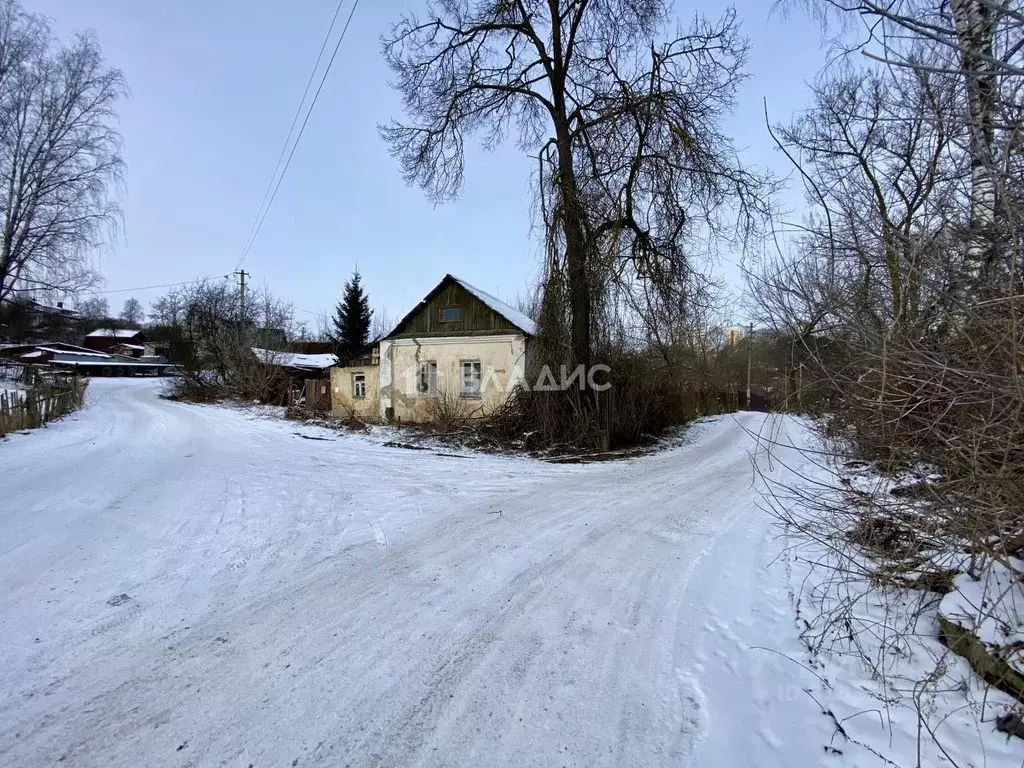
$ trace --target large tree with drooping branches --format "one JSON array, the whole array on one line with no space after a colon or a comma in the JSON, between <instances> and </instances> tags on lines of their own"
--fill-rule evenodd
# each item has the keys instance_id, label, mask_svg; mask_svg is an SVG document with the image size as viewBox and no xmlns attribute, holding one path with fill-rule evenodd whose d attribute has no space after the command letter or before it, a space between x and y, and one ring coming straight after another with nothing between
<instances>
[{"instance_id":1,"label":"large tree with drooping branches","mask_svg":"<svg viewBox=\"0 0 1024 768\"><path fill-rule=\"evenodd\" d=\"M714 21L696 17L687 29L671 27L670 3L663 0L437 0L428 4L426 15L402 17L382 42L408 117L381 128L409 181L419 183L435 200L457 195L463 182L465 141L474 134L490 149L514 133L519 147L537 160L536 191L548 245L546 317L550 309L567 323L566 359L577 365L591 362L594 298L613 280L638 280L667 290L691 272L685 236L696 227L710 228L721 235L736 233L732 225L750 226L762 211L766 179L744 167L719 125L742 79L747 47L733 10ZM541 334L552 333L542 317Z\"/></svg>"}]
</instances>

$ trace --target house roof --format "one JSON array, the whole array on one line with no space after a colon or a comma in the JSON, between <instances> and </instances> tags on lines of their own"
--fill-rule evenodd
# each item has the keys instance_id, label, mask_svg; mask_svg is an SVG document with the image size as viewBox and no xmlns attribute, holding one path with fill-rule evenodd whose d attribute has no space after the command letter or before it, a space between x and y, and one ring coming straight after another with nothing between
<instances>
[{"instance_id":1,"label":"house roof","mask_svg":"<svg viewBox=\"0 0 1024 768\"><path fill-rule=\"evenodd\" d=\"M50 361L50 365L67 365L77 367L115 367L126 365L133 367L164 367L168 364L164 361L145 361L132 358L111 356L101 357L88 356L83 354L59 353L54 355Z\"/></svg>"},{"instance_id":2,"label":"house roof","mask_svg":"<svg viewBox=\"0 0 1024 768\"><path fill-rule=\"evenodd\" d=\"M28 299L20 302L27 306L30 306L39 312L53 314L59 314L68 317L78 317L78 311L59 306L48 305L34 299Z\"/></svg>"},{"instance_id":3,"label":"house roof","mask_svg":"<svg viewBox=\"0 0 1024 768\"><path fill-rule=\"evenodd\" d=\"M129 339L141 334L142 330L130 329L117 329L101 328L88 333L87 337L97 338L101 337L106 338L122 338Z\"/></svg>"},{"instance_id":4,"label":"house roof","mask_svg":"<svg viewBox=\"0 0 1024 768\"><path fill-rule=\"evenodd\" d=\"M537 332L537 327L535 322L523 313L484 291L449 273L414 307L404 316L384 338L393 338L398 331L440 291L450 282L458 285L516 328L529 336L535 336ZM471 332L458 335L475 335Z\"/></svg>"},{"instance_id":5,"label":"house roof","mask_svg":"<svg viewBox=\"0 0 1024 768\"><path fill-rule=\"evenodd\" d=\"M525 333L530 336L535 336L537 332L537 327L535 322L523 313L486 292L471 285L465 281L452 275L447 275L489 307Z\"/></svg>"},{"instance_id":6,"label":"house roof","mask_svg":"<svg viewBox=\"0 0 1024 768\"><path fill-rule=\"evenodd\" d=\"M61 342L48 341L23 344L0 345L0 351L7 355L22 355L29 352L40 351L54 353L61 353L80 354L89 356L110 357L106 353Z\"/></svg>"},{"instance_id":7,"label":"house roof","mask_svg":"<svg viewBox=\"0 0 1024 768\"><path fill-rule=\"evenodd\" d=\"M37 349L44 352L49 352L55 354L70 354L87 357L112 359L111 355L91 350L67 349L63 349L57 346L38 345Z\"/></svg>"},{"instance_id":8,"label":"house roof","mask_svg":"<svg viewBox=\"0 0 1024 768\"><path fill-rule=\"evenodd\" d=\"M70 344L63 342L39 342L33 346L51 348L56 351L79 353L98 354L96 351L88 348Z\"/></svg>"},{"instance_id":9,"label":"house roof","mask_svg":"<svg viewBox=\"0 0 1024 768\"><path fill-rule=\"evenodd\" d=\"M338 364L338 357L333 354L302 354L276 351L253 347L252 351L264 364L301 369L313 369L322 370Z\"/></svg>"}]
</instances>

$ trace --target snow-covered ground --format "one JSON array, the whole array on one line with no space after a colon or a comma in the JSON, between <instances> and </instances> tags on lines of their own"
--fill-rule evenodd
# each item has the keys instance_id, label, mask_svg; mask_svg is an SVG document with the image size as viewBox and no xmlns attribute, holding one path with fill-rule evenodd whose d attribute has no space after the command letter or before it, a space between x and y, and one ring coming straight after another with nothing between
<instances>
[{"instance_id":1,"label":"snow-covered ground","mask_svg":"<svg viewBox=\"0 0 1024 768\"><path fill-rule=\"evenodd\" d=\"M771 462L750 433L769 430L780 442L806 440L800 423L784 418L743 413L694 426L687 443L659 454L613 463L556 466L525 459L388 448L379 437L343 435L228 407L197 407L160 400L157 380L94 380L86 409L51 427L0 442L0 584L0 765L481 765L867 766L884 764L868 751L838 743L817 674L802 665L787 565L770 518L757 507L760 481L751 470L751 453L774 475L804 466L802 455L781 448Z\"/></svg>"}]
</instances>

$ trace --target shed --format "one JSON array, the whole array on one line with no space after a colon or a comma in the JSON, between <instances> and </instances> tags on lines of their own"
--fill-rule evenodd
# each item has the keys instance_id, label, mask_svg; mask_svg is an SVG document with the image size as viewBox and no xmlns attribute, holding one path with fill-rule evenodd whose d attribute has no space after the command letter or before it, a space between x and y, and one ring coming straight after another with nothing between
<instances>
[{"instance_id":1,"label":"shed","mask_svg":"<svg viewBox=\"0 0 1024 768\"><path fill-rule=\"evenodd\" d=\"M93 331L85 336L84 345L90 350L109 353L115 352L119 346L127 344L144 345L148 340L143 332L137 329L121 329L101 328Z\"/></svg>"}]
</instances>

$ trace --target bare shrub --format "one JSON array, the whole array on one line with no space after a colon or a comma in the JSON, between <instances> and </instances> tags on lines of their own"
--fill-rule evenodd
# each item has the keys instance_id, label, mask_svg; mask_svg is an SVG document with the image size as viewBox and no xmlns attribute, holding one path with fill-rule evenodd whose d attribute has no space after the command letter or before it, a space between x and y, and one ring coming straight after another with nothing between
<instances>
[{"instance_id":1,"label":"bare shrub","mask_svg":"<svg viewBox=\"0 0 1024 768\"><path fill-rule=\"evenodd\" d=\"M1024 58L1018 42L1024 10L1020 2L945 3L911 0L885 4L824 0L809 4L865 14L869 53L890 63L887 69L830 73L816 84L816 105L794 125L775 128L779 146L797 166L813 210L786 248L751 272L751 294L761 319L798 342L803 361L823 400L821 478L770 492L768 501L780 520L814 547L816 581L808 587L822 613L808 618L808 647L852 646L881 680L892 674L919 634L939 635L948 647L963 655L989 684L994 678L967 635L990 620L1014 636L1022 568L1017 556L1024 534L1024 394L1021 350L1024 343L1024 253L1021 246L1024 170L1020 152ZM931 673L903 685L914 690L925 735L934 740L926 699L941 694L948 657L938 654ZM956 597L964 580L983 587L984 598L960 621L939 613L937 622L918 622L936 612L941 593ZM1009 651L988 638L985 655L996 658ZM882 615L866 620L860 609L868 599ZM995 573L1006 579L1003 587L987 588Z\"/></svg>"},{"instance_id":2,"label":"bare shrub","mask_svg":"<svg viewBox=\"0 0 1024 768\"><path fill-rule=\"evenodd\" d=\"M459 393L452 388L443 386L438 388L436 395L428 399L426 407L429 423L433 429L444 431L452 431L465 426L472 417L480 415L480 407L471 400L461 397Z\"/></svg>"},{"instance_id":3,"label":"bare shrub","mask_svg":"<svg viewBox=\"0 0 1024 768\"><path fill-rule=\"evenodd\" d=\"M182 376L170 384L171 396L185 400L208 401L230 398L286 405L290 382L273 346L282 342L293 325L292 307L272 297L266 290L249 290L244 301L234 284L218 281L199 281L175 295L181 320L180 337L189 351L182 363Z\"/></svg>"}]
</instances>

